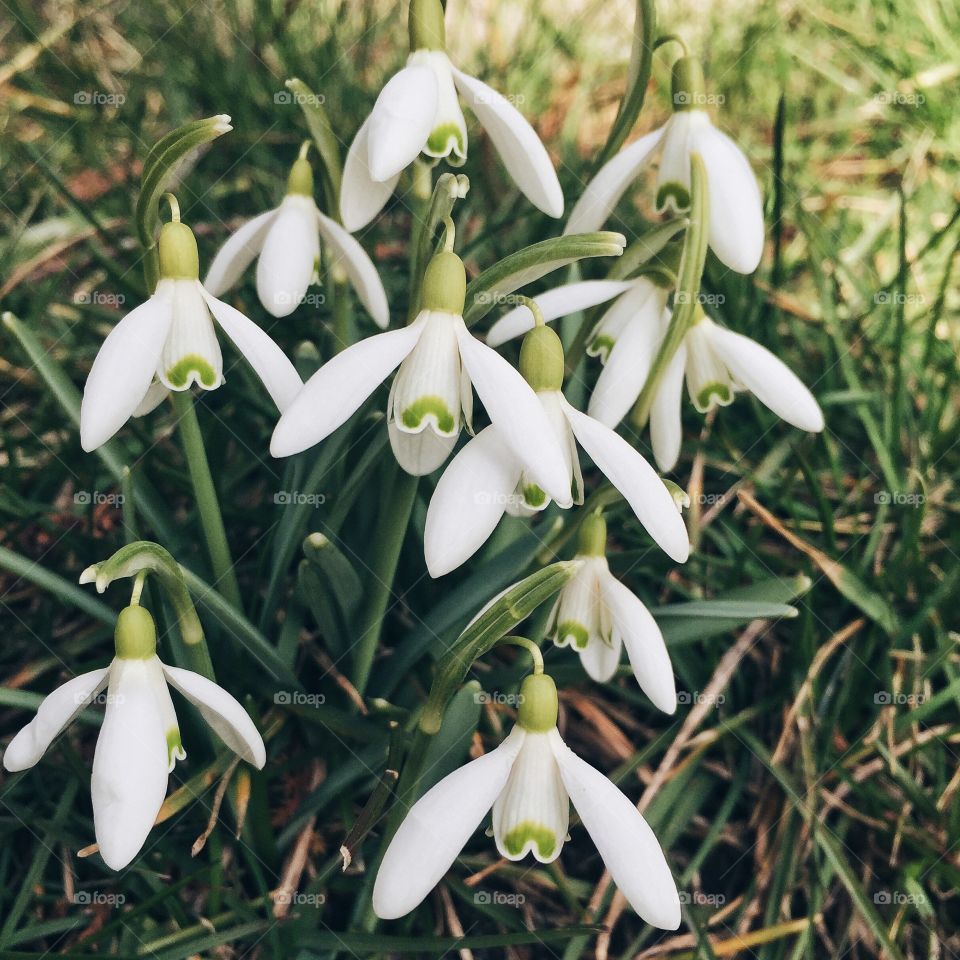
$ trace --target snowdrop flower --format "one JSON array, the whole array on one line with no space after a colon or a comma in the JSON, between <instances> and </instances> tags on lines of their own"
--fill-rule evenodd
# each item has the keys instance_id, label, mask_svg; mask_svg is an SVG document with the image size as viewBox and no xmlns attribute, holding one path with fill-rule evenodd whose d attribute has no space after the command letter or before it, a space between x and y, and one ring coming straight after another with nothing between
<instances>
[{"instance_id":1,"label":"snowdrop flower","mask_svg":"<svg viewBox=\"0 0 960 960\"><path fill-rule=\"evenodd\" d=\"M587 413L614 428L624 414L614 419L600 414L612 408L626 412L636 400L645 382L653 360L650 342L660 336L660 326L671 288L661 283L657 273L623 281L587 281L563 285L534 298L547 322L613 299L590 335L586 353L600 357L604 365L596 384ZM522 306L510 310L494 324L487 336L487 343L494 347L529 330L532 325L531 312Z\"/></svg>"},{"instance_id":2,"label":"snowdrop flower","mask_svg":"<svg viewBox=\"0 0 960 960\"><path fill-rule=\"evenodd\" d=\"M557 646L571 646L579 655L584 668L593 681L604 682L610 680L616 671L624 645L638 684L658 708L669 714L675 713L677 703L674 678L670 660L662 634L656 622L643 603L623 584L611 574L605 554L606 524L601 516L594 514L584 520L579 531L578 550L574 559L582 561L580 569L561 590L548 622L548 634Z\"/></svg>"},{"instance_id":3,"label":"snowdrop flower","mask_svg":"<svg viewBox=\"0 0 960 960\"><path fill-rule=\"evenodd\" d=\"M131 416L143 416L158 406L170 391L185 391L194 383L207 390L218 388L224 381L222 356L213 320L225 332L256 373L280 410L285 410L303 385L293 365L269 336L235 308L215 298L200 284L198 252L194 234L174 213L175 219L162 227L159 240L160 280L151 298L125 316L108 335L96 357L86 381L80 416L81 445L88 453L109 440Z\"/></svg>"},{"instance_id":4,"label":"snowdrop flower","mask_svg":"<svg viewBox=\"0 0 960 960\"><path fill-rule=\"evenodd\" d=\"M416 908L444 875L492 806L493 836L500 855L516 862L531 852L543 864L556 860L567 837L571 801L612 877L630 904L646 922L664 929L676 929L681 921L679 896L671 872L654 833L630 800L596 769L575 755L564 743L556 727L558 709L557 692L552 678L536 673L523 681L517 724L499 747L447 776L426 793L409 811L390 843L376 876L373 893L373 908L380 919L398 919Z\"/></svg>"},{"instance_id":5,"label":"snowdrop flower","mask_svg":"<svg viewBox=\"0 0 960 960\"><path fill-rule=\"evenodd\" d=\"M211 264L204 285L212 296L219 296L234 285L253 260L258 257L256 280L258 296L265 309L275 317L288 316L302 302L309 287L316 279L321 239L326 246L333 270L344 272L377 325L385 329L389 323L389 306L377 270L359 243L337 222L319 211L313 197L313 174L305 153L309 140L289 173L287 192L280 206L248 221L228 239Z\"/></svg>"},{"instance_id":6,"label":"snowdrop flower","mask_svg":"<svg viewBox=\"0 0 960 960\"><path fill-rule=\"evenodd\" d=\"M140 851L164 802L169 772L185 755L168 684L190 701L229 748L259 769L265 764L265 746L250 717L238 701L218 685L196 673L164 664L156 657L156 632L152 617L144 608L134 605L122 610L116 626L116 657L108 667L77 676L47 696L40 705L36 717L13 738L3 756L4 768L14 773L34 766L55 738L106 687L106 711L94 755L91 786L95 833L101 856L110 869L123 870Z\"/></svg>"},{"instance_id":7,"label":"snowdrop flower","mask_svg":"<svg viewBox=\"0 0 960 960\"><path fill-rule=\"evenodd\" d=\"M713 407L730 405L737 391L749 390L776 415L801 430L820 432L824 427L823 415L814 397L790 368L768 350L750 338L722 327L705 315L700 308L697 318L664 371L653 398L650 413L651 440L657 465L665 472L672 470L677 463L682 437L681 414L681 396L684 379L691 399L698 410L704 414ZM612 370L615 351L607 365L604 389L599 381L588 408L590 414L611 427L616 426L637 400L670 321L670 311L664 311L659 324L637 322L636 336L631 339L632 370L627 361Z\"/></svg>"},{"instance_id":8,"label":"snowdrop flower","mask_svg":"<svg viewBox=\"0 0 960 960\"><path fill-rule=\"evenodd\" d=\"M526 466L536 482L554 496L569 503L569 474L563 453L555 439L546 414L529 386L509 363L469 333L462 318L466 281L462 260L446 249L432 258L424 276L421 314L406 328L375 335L342 351L315 373L280 420L272 437L271 452L275 457L288 456L316 444L345 422L396 366L400 367L389 394L387 419L391 445L400 465L412 475L425 475L443 463L455 445L464 421L470 428L474 387L508 449Z\"/></svg>"},{"instance_id":9,"label":"snowdrop flower","mask_svg":"<svg viewBox=\"0 0 960 960\"><path fill-rule=\"evenodd\" d=\"M572 212L565 229L567 234L597 230L607 220L620 198L645 168L657 148L661 148L657 183L656 210L662 212L669 207L681 212L689 207L690 153L700 153L706 169L709 200L708 243L719 259L731 269L744 274L752 273L758 266L763 252L764 234L762 200L756 179L745 156L731 139L714 127L703 106L707 101L700 64L692 58L682 57L673 67L673 114L665 125L632 143L604 165L590 182Z\"/></svg>"},{"instance_id":10,"label":"snowdrop flower","mask_svg":"<svg viewBox=\"0 0 960 960\"><path fill-rule=\"evenodd\" d=\"M676 561L685 562L690 551L685 526L664 483L637 450L616 433L593 418L575 409L562 395L563 352L559 337L547 326L538 326L525 337L520 360L521 371L534 390L564 455L569 495L562 499L543 489L515 449L505 442L500 423L494 422L463 447L442 475L428 508L424 538L426 564L433 578L448 573L467 560L488 539L505 512L518 516L529 516L548 507L551 497L562 507L583 502L583 483L577 450L578 442L611 484L619 490L653 539Z\"/></svg>"},{"instance_id":11,"label":"snowdrop flower","mask_svg":"<svg viewBox=\"0 0 960 960\"><path fill-rule=\"evenodd\" d=\"M455 68L446 54L443 9L439 0L410 0L410 53L406 66L390 79L379 95L370 116L363 123L349 149L344 168L341 195L341 220L350 232L362 228L376 216L393 193L402 171L422 153L431 160L444 158L458 167L467 157L467 130L457 94L462 96L486 130L503 163L521 191L538 208L554 218L563 215L563 195L549 155L533 128L506 98L481 81Z\"/></svg>"}]
</instances>

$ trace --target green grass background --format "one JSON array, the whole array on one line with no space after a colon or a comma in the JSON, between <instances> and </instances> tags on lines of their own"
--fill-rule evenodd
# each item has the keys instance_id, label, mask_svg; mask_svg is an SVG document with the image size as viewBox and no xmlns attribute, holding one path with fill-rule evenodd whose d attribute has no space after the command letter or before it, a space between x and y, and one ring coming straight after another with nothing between
<instances>
[{"instance_id":1,"label":"green grass background","mask_svg":"<svg viewBox=\"0 0 960 960\"><path fill-rule=\"evenodd\" d=\"M716 315L786 358L821 399L828 425L821 437L798 434L746 396L706 421L686 406L684 454L674 476L694 498L688 521L698 548L684 568L673 568L621 509L613 513L611 565L650 606L718 596L764 582L763 596L788 601L805 575L796 618L745 625L688 624L669 635L679 688L687 700L672 719L656 713L626 675L597 688L564 651L547 659L564 688L562 715L567 742L644 803L687 898L678 935L656 934L597 885L603 867L579 826L553 868L501 863L481 831L435 895L405 921L375 925L369 910L369 863L377 856L379 822L343 874L336 853L387 766L388 713L359 716L330 667L349 675L350 652L365 610L338 612L332 589L309 598L293 590L301 536L315 530L336 537L366 585L396 485L378 397L346 434L285 466L266 454L275 414L265 393L231 353L224 388L204 398L199 411L247 604L242 625L201 606L220 682L249 702L268 734L268 768L233 778L215 830L195 859L190 847L209 821L224 766L188 706L179 707L188 760L172 776L180 809L153 832L139 861L119 877L76 852L93 841L88 778L98 719L90 710L31 772L0 781L0 955L288 957L441 954L524 957L948 957L960 954L958 557L957 173L960 13L950 0L663 4L662 31L679 33L704 60L719 124L748 150L765 194L769 242L758 274L741 279L708 262L706 290L725 298ZM297 105L275 101L293 75L322 95L340 139L348 143L384 80L405 59L405 9L384 3L272 2L43 3L2 0L0 21L0 299L63 377L59 396L11 328L0 329L0 599L2 607L0 726L5 743L54 685L109 658L112 615L127 599L119 585L100 598L73 586L85 566L110 555L132 531L158 539L202 578L208 574L171 410L128 425L115 451L164 506L162 534L135 504L77 503L79 492L123 493L109 460L80 452L78 432L64 412L111 324L144 297L131 213L145 151L169 128L197 117L228 112L235 129L181 171L176 191L206 263L238 220L275 204L305 129ZM622 94L633 12L629 3L450 2L447 21L454 57L519 102L551 147L569 205L576 199ZM423 700L434 659L492 593L531 570L544 532L509 523L469 566L437 584L424 575L421 528L434 477L421 482L388 607L369 692L409 709ZM459 246L472 273L559 229L518 197L477 125L471 123L470 194L458 210ZM455 702L429 770L435 779L510 728L509 708L475 704L472 687ZM405 315L408 209L402 194L360 238L378 262L397 322ZM291 352L306 339L329 356L331 299L276 322L261 310L249 279L229 295ZM510 649L487 657L474 673L485 690L512 692L524 673L523 657ZM670 47L659 53L638 132L665 120ZM314 700L275 703L292 685L262 666L263 641ZM295 512L274 504L274 493L292 488L324 495L324 503ZM613 222L632 239L644 226L649 190ZM298 895L279 912L270 895L287 877ZM756 501L803 543L789 542L750 505ZM568 392L580 401L597 370L588 364ZM358 310L357 336L373 330ZM608 931L570 929L608 921ZM248 803L239 840L235 816Z\"/></svg>"}]
</instances>

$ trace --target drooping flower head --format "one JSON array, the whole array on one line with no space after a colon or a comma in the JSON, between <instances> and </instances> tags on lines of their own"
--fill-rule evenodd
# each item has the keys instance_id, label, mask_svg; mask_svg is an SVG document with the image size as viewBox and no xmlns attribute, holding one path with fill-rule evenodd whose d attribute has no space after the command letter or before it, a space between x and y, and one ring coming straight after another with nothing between
<instances>
[{"instance_id":1,"label":"drooping flower head","mask_svg":"<svg viewBox=\"0 0 960 960\"><path fill-rule=\"evenodd\" d=\"M757 182L747 159L734 142L714 126L704 107L707 101L700 63L691 57L682 57L673 65L673 114L666 124L629 145L604 165L587 186L571 214L564 232L570 234L597 230L607 220L619 200L645 168L657 149L661 147L657 183L656 208L659 213L669 209L679 212L688 209L691 171L690 155L695 152L701 155L706 168L709 199L708 241L715 254L730 269L748 275L758 267L763 252L764 234L762 200Z\"/></svg>"},{"instance_id":2,"label":"drooping flower head","mask_svg":"<svg viewBox=\"0 0 960 960\"><path fill-rule=\"evenodd\" d=\"M233 307L213 297L199 282L199 257L193 232L176 217L161 228L159 240L160 279L151 298L128 314L111 330L95 359L85 385L80 414L81 445L90 452L109 440L132 416L142 416L154 409L172 391L186 391L194 384L208 391L224 383L222 356L214 322L226 333L263 383L280 411L286 409L303 384L287 356L264 331Z\"/></svg>"},{"instance_id":3,"label":"drooping flower head","mask_svg":"<svg viewBox=\"0 0 960 960\"><path fill-rule=\"evenodd\" d=\"M202 716L231 750L259 769L265 764L265 748L261 737L243 706L220 686L197 673L163 664L156 655L156 629L149 611L134 604L120 612L115 632L116 656L108 667L77 676L43 699L35 718L13 738L3 756L4 767L12 773L33 767L64 728L106 688L106 710L94 756L91 785L95 832L100 854L112 870L124 869L141 850L164 801L169 775L177 761L186 758L168 684L198 708Z\"/></svg>"},{"instance_id":4,"label":"drooping flower head","mask_svg":"<svg viewBox=\"0 0 960 960\"><path fill-rule=\"evenodd\" d=\"M256 285L259 298L265 309L276 317L288 316L302 302L311 284L316 280L322 240L330 274L344 273L373 319L382 329L389 324L389 306L377 270L359 243L334 219L319 211L314 200L312 168L304 150L291 168L285 197L279 206L247 221L227 240L210 265L204 285L212 296L219 296L235 284L253 260L257 258Z\"/></svg>"},{"instance_id":5,"label":"drooping flower head","mask_svg":"<svg viewBox=\"0 0 960 960\"><path fill-rule=\"evenodd\" d=\"M400 465L410 474L423 475L437 468L451 453L464 423L471 428L474 387L493 423L498 425L507 445L528 468L538 484L559 499L569 501L569 475L563 455L543 409L529 385L509 363L469 333L462 318L466 283L463 263L451 250L443 250L432 259L425 273L422 297L423 308L408 327L376 335L345 349L316 372L276 426L270 448L274 456L288 456L315 445L344 423L396 366L400 367L389 394L387 419L391 445Z\"/></svg>"},{"instance_id":6,"label":"drooping flower head","mask_svg":"<svg viewBox=\"0 0 960 960\"><path fill-rule=\"evenodd\" d=\"M552 498L560 508L583 502L583 482L577 446L581 446L608 480L618 489L656 543L678 562L686 561L690 549L684 523L674 506L671 494L641 454L612 430L572 406L561 393L564 366L563 347L552 329L541 325L527 333L521 350L520 371L534 391L563 455L568 495L561 499L541 486L531 472L532 458L523 459L509 446L496 421L463 447L443 473L429 505L424 534L425 557L430 574L436 578L460 566L485 543L505 513L528 517L547 508Z\"/></svg>"},{"instance_id":7,"label":"drooping flower head","mask_svg":"<svg viewBox=\"0 0 960 960\"><path fill-rule=\"evenodd\" d=\"M444 159L458 167L467 158L467 132L458 93L483 125L507 169L521 191L538 208L554 218L562 216L564 203L561 188L548 154L533 128L507 99L480 80L454 68L446 52L443 8L439 0L410 0L410 53L406 66L388 81L348 150L341 189L341 212L344 225L354 232L373 220L392 194L402 171L421 155L432 161Z\"/></svg>"},{"instance_id":8,"label":"drooping flower head","mask_svg":"<svg viewBox=\"0 0 960 960\"><path fill-rule=\"evenodd\" d=\"M523 681L517 724L499 747L446 776L413 805L389 844L375 880L373 895L374 912L382 919L400 918L416 908L444 875L492 807L492 831L499 854L514 862L530 853L543 864L557 860L567 836L571 801L612 877L630 904L646 922L664 929L677 929L680 921L680 902L674 879L654 833L633 804L604 775L571 752L557 731L558 699L554 680L545 674L534 674Z\"/></svg>"}]
</instances>

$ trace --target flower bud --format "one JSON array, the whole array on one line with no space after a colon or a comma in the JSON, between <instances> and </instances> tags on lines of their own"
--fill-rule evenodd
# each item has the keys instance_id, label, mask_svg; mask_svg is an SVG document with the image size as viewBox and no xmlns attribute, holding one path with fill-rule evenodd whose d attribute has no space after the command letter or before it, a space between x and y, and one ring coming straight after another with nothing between
<instances>
[{"instance_id":1,"label":"flower bud","mask_svg":"<svg viewBox=\"0 0 960 960\"><path fill-rule=\"evenodd\" d=\"M288 176L287 189L287 194L295 194L313 197L314 186L312 168L309 162L306 158L301 157L296 160L292 166Z\"/></svg>"},{"instance_id":2,"label":"flower bud","mask_svg":"<svg viewBox=\"0 0 960 960\"><path fill-rule=\"evenodd\" d=\"M558 391L562 387L564 371L564 354L562 344L559 337L551 328L541 325L535 327L525 335L521 348L519 368L522 375L536 392L547 391Z\"/></svg>"},{"instance_id":3,"label":"flower bud","mask_svg":"<svg viewBox=\"0 0 960 960\"><path fill-rule=\"evenodd\" d=\"M160 231L159 244L159 254L160 276L164 279L184 279L195 280L199 279L199 261L197 244L193 232L187 225L176 220L164 224Z\"/></svg>"},{"instance_id":4,"label":"flower bud","mask_svg":"<svg viewBox=\"0 0 960 960\"><path fill-rule=\"evenodd\" d=\"M149 611L138 605L131 605L122 610L118 616L115 632L115 648L117 657L124 659L148 659L156 654L156 630L153 618Z\"/></svg>"},{"instance_id":5,"label":"flower bud","mask_svg":"<svg viewBox=\"0 0 960 960\"><path fill-rule=\"evenodd\" d=\"M594 513L586 517L581 524L578 534L577 556L605 556L607 534L607 527L605 519L599 514Z\"/></svg>"},{"instance_id":6,"label":"flower bud","mask_svg":"<svg viewBox=\"0 0 960 960\"><path fill-rule=\"evenodd\" d=\"M556 727L558 714L558 698L556 686L552 678L545 674L533 674L526 677L522 684L520 694L521 698L518 713L518 724L528 732L548 732Z\"/></svg>"},{"instance_id":7,"label":"flower bud","mask_svg":"<svg viewBox=\"0 0 960 960\"><path fill-rule=\"evenodd\" d=\"M446 51L445 36L444 9L440 0L410 0L408 22L410 53L420 50L429 50Z\"/></svg>"},{"instance_id":8,"label":"flower bud","mask_svg":"<svg viewBox=\"0 0 960 960\"><path fill-rule=\"evenodd\" d=\"M466 282L465 268L461 259L454 252L443 250L434 256L428 265L424 275L422 290L421 303L424 310L439 311L462 316L465 302Z\"/></svg>"},{"instance_id":9,"label":"flower bud","mask_svg":"<svg viewBox=\"0 0 960 960\"><path fill-rule=\"evenodd\" d=\"M681 57L674 64L672 70L672 99L674 112L690 110L701 108L705 100L705 85L702 67L699 61L692 57Z\"/></svg>"}]
</instances>

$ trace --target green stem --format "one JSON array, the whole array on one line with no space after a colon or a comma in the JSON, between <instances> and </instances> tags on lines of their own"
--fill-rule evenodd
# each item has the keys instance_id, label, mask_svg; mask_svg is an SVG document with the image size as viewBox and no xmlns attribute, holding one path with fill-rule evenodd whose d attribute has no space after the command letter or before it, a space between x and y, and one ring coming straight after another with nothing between
<instances>
[{"instance_id":1,"label":"green stem","mask_svg":"<svg viewBox=\"0 0 960 960\"><path fill-rule=\"evenodd\" d=\"M529 652L533 661L533 671L535 675L543 674L544 666L543 656L539 646L533 641L525 637L517 635L512 635L501 638L497 645L510 645L522 647Z\"/></svg>"},{"instance_id":2,"label":"green stem","mask_svg":"<svg viewBox=\"0 0 960 960\"><path fill-rule=\"evenodd\" d=\"M372 564L370 583L366 595L366 614L359 637L354 668L354 686L362 696L366 688L392 591L393 582L417 491L418 479L397 468L381 502L379 548Z\"/></svg>"},{"instance_id":3,"label":"green stem","mask_svg":"<svg viewBox=\"0 0 960 960\"><path fill-rule=\"evenodd\" d=\"M340 352L353 342L353 312L346 278L339 275L339 269L331 275L334 300L333 305L333 349L335 353Z\"/></svg>"},{"instance_id":4,"label":"green stem","mask_svg":"<svg viewBox=\"0 0 960 960\"><path fill-rule=\"evenodd\" d=\"M214 586L237 611L242 611L241 593L230 553L216 492L204 446L192 396L189 391L177 391L172 394L178 421L184 453L189 470L214 576Z\"/></svg>"}]
</instances>

